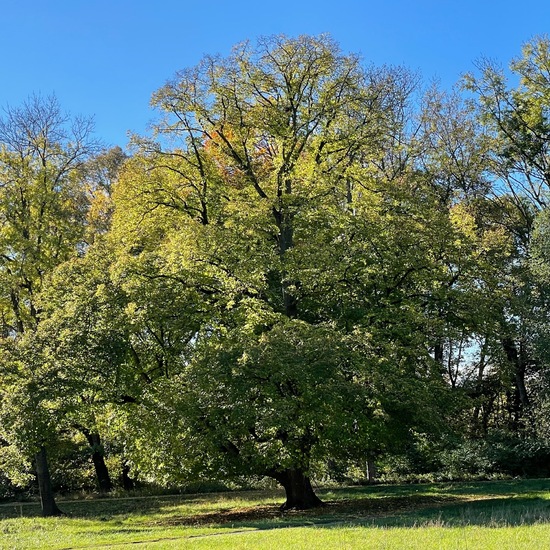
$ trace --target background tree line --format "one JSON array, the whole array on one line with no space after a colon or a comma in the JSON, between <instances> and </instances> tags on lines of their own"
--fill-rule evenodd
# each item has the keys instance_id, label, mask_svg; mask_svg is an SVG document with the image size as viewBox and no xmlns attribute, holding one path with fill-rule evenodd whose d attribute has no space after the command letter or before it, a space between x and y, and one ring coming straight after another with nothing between
<instances>
[{"instance_id":1,"label":"background tree line","mask_svg":"<svg viewBox=\"0 0 550 550\"><path fill-rule=\"evenodd\" d=\"M6 109L0 124L0 465L6 495L15 486L28 487L36 475L45 515L59 513L52 492L94 486L105 492L120 484L130 489L135 481L166 486L201 480L250 482L269 477L286 488L286 508L319 506L311 479L364 480L372 477L374 464L384 476L549 475L550 459L548 424L548 284L550 280L549 218L547 208L549 177L550 41L535 37L511 65L512 85L497 66L483 62L454 94L423 86L418 76L400 67L365 67L357 56L343 54L330 37L278 37L237 45L229 57L205 57L197 66L180 72L152 96L159 116L151 136L133 136L130 150L104 149L93 138L91 121L65 115L54 98L32 97L19 107Z\"/></svg>"}]
</instances>

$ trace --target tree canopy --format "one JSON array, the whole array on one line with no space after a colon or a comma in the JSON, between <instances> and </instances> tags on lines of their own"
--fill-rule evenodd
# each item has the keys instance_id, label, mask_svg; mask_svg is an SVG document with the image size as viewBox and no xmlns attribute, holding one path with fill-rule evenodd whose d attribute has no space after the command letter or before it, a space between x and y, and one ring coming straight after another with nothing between
<instances>
[{"instance_id":1,"label":"tree canopy","mask_svg":"<svg viewBox=\"0 0 550 550\"><path fill-rule=\"evenodd\" d=\"M91 122L64 116L55 100L34 97L18 109L8 109L0 125L0 311L2 315L0 467L23 485L35 468L42 483L49 475L46 451L57 452L65 441L88 446L100 489L113 487L104 457L115 462L125 475L164 484L201 479L274 479L286 489L285 508L320 506L311 483L378 463L397 472L397 461L414 474L445 470L447 475L503 471L502 447L533 474L550 451L543 412L547 406L547 243L548 39L534 38L511 67L521 78L517 89L509 88L502 72L488 62L463 82L470 95L423 88L419 77L402 67L366 67L357 56L344 54L335 42L326 36L277 36L236 45L229 57L207 56L196 66L179 72L152 96L159 116L150 136L133 136L131 150L101 150L90 138ZM44 513L57 512L53 499ZM517 473L508 455L508 472Z\"/></svg>"}]
</instances>

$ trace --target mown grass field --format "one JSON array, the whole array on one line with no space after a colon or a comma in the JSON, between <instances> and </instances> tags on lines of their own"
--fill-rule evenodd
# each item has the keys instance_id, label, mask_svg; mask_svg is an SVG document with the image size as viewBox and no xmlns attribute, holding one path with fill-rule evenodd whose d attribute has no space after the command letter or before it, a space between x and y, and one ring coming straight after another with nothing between
<instances>
[{"instance_id":1,"label":"mown grass field","mask_svg":"<svg viewBox=\"0 0 550 550\"><path fill-rule=\"evenodd\" d=\"M0 549L46 548L50 549L89 548L145 548L162 549L175 548L250 549L254 548L293 549L361 548L405 549L450 548L487 549L550 548L550 480L529 480L470 483L452 483L351 488L317 491L328 505L312 511L281 513L278 507L284 499L280 492L240 492L219 494L111 499L59 502L66 515L60 518L40 518L38 505L9 504L0 506Z\"/></svg>"}]
</instances>

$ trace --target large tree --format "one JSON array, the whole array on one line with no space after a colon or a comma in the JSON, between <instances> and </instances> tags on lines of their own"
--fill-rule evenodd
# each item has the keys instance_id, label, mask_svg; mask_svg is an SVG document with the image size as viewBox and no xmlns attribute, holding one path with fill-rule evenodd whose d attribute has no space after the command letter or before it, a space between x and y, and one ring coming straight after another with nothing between
<instances>
[{"instance_id":1,"label":"large tree","mask_svg":"<svg viewBox=\"0 0 550 550\"><path fill-rule=\"evenodd\" d=\"M167 467L172 456L183 470L271 476L286 488L286 507L308 507L320 504L311 487L310 477L327 458L357 459L403 443L413 430L429 430L446 393L437 363L431 358L430 309L434 294L442 301L450 265L459 261L468 228L439 204L438 197L409 155L407 140L410 120L405 116L416 79L402 69L364 69L356 57L343 55L327 37L274 38L238 45L227 59L207 57L196 67L182 72L154 95L153 102L165 116L156 126L156 140L136 139L136 155L127 164L116 187L113 241L118 251L115 271L135 296L134 310L144 322L152 311L147 295L166 284L186 307L187 328L179 339L161 340L174 368L149 386L133 417L142 430L151 421L157 426L143 438L153 449L148 456ZM160 417L176 429L158 430Z\"/></svg>"},{"instance_id":2,"label":"large tree","mask_svg":"<svg viewBox=\"0 0 550 550\"><path fill-rule=\"evenodd\" d=\"M46 279L55 267L78 252L83 243L87 198L82 182L84 166L96 147L90 138L92 123L87 119L70 117L63 113L56 99L33 96L20 107L7 107L0 124L0 300L2 361L0 375L2 382L2 437L7 441L34 455L44 515L53 515L59 512L52 495L47 458L47 447L56 420L54 415L44 415L39 412L55 401L55 393L49 393L47 389L55 390L57 378L55 368L45 367L39 352L30 353L38 343L34 337L41 320L38 297ZM37 413L30 412L29 403L33 403ZM21 442L22 432L27 438Z\"/></svg>"},{"instance_id":3,"label":"large tree","mask_svg":"<svg viewBox=\"0 0 550 550\"><path fill-rule=\"evenodd\" d=\"M485 223L505 228L514 245L507 262L502 263L500 269L502 299L498 330L493 334L493 342L500 345L500 353L494 345L493 363L507 381L505 385L508 404L504 411L508 415L510 428L514 431L526 429L528 434L536 431L533 402L537 397L537 381L544 369L538 352L537 335L540 331L540 312L546 307L547 289L530 271L532 237L537 213L546 210L550 183L550 110L550 89L548 77L550 69L550 41L544 37L535 37L523 46L522 56L511 61L510 68L518 83L512 88L504 71L493 63L487 61L480 64L480 74L466 76L466 87L474 93L479 119L484 129L484 139L487 152L486 172L492 177L492 194L488 194L489 207L485 209Z\"/></svg>"}]
</instances>

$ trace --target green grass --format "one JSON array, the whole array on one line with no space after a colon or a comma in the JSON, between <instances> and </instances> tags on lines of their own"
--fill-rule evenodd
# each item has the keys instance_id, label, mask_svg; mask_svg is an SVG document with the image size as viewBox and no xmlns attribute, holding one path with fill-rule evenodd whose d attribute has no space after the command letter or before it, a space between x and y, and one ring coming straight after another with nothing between
<instances>
[{"instance_id":1,"label":"green grass","mask_svg":"<svg viewBox=\"0 0 550 550\"><path fill-rule=\"evenodd\" d=\"M550 480L453 483L349 488L318 491L328 506L310 511L281 513L277 508L284 498L280 492L239 492L218 494L76 501L59 502L67 516L59 518L40 518L38 505L4 505L0 507L0 549L46 548L52 550L75 548L244 548L304 549L349 548L402 549L451 548L492 549L541 548L550 547Z\"/></svg>"}]
</instances>

